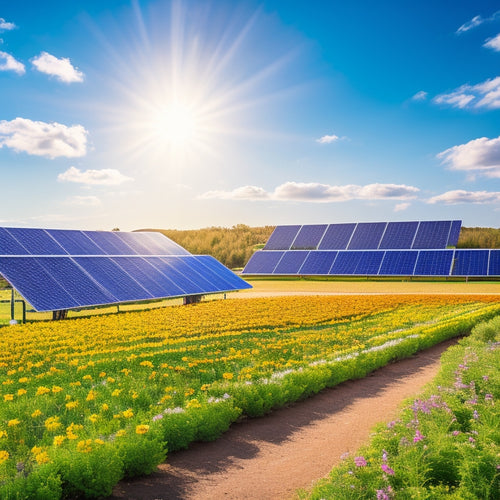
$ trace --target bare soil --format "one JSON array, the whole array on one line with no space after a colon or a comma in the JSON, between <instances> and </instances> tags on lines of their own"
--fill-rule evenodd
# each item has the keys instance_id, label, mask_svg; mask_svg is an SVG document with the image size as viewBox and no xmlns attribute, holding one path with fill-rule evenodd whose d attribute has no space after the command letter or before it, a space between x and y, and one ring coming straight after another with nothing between
<instances>
[{"instance_id":1,"label":"bare soil","mask_svg":"<svg viewBox=\"0 0 500 500\"><path fill-rule=\"evenodd\" d=\"M315 396L257 419L249 419L236 423L217 441L209 443L194 443L189 449L169 454L166 463L160 465L158 471L149 476L131 481L122 481L115 488L111 499L148 500L221 500L285 500L293 498L297 489L311 487L315 481L327 474L345 452L355 453L358 448L369 441L371 430L376 423L389 421L395 418L403 400L418 394L426 383L430 382L439 370L441 353L455 342L447 341L407 359L381 368L364 379L346 382L334 388L325 390Z\"/></svg>"}]
</instances>

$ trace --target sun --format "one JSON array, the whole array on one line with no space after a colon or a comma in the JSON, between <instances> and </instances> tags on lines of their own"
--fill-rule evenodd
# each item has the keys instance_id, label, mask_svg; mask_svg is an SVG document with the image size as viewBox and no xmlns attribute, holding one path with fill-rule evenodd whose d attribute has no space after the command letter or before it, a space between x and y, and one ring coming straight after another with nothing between
<instances>
[{"instance_id":1,"label":"sun","mask_svg":"<svg viewBox=\"0 0 500 500\"><path fill-rule=\"evenodd\" d=\"M154 111L149 118L150 122L151 133L159 142L163 141L168 144L179 147L192 145L196 139L197 133L197 127L199 121L196 110L180 101L174 101Z\"/></svg>"}]
</instances>

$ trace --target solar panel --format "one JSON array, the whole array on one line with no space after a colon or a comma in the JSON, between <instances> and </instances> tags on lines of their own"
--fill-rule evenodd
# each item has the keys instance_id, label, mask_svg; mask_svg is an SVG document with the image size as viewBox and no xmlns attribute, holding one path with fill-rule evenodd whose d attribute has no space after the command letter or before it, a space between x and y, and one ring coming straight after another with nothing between
<instances>
[{"instance_id":1,"label":"solar panel","mask_svg":"<svg viewBox=\"0 0 500 500\"><path fill-rule=\"evenodd\" d=\"M387 224L388 223L358 223L347 248L350 250L357 249L377 249Z\"/></svg>"},{"instance_id":2,"label":"solar panel","mask_svg":"<svg viewBox=\"0 0 500 500\"><path fill-rule=\"evenodd\" d=\"M389 222L387 226L381 242L379 246L380 249L407 249L411 248L418 226L418 222L415 221L411 222Z\"/></svg>"},{"instance_id":3,"label":"solar panel","mask_svg":"<svg viewBox=\"0 0 500 500\"><path fill-rule=\"evenodd\" d=\"M387 250L385 254L379 270L379 275L403 275L401 276L409 275L413 275L418 252L405 250L397 251L393 251Z\"/></svg>"},{"instance_id":4,"label":"solar panel","mask_svg":"<svg viewBox=\"0 0 500 500\"><path fill-rule=\"evenodd\" d=\"M453 275L462 276L484 276L488 274L488 270L489 250L464 250L460 249L455 251L453 268L452 273Z\"/></svg>"},{"instance_id":5,"label":"solar panel","mask_svg":"<svg viewBox=\"0 0 500 500\"><path fill-rule=\"evenodd\" d=\"M447 246L455 247L457 246L461 228L461 223L463 223L459 220L455 220L453 221L452 221L449 235L448 239Z\"/></svg>"},{"instance_id":6,"label":"solar panel","mask_svg":"<svg viewBox=\"0 0 500 500\"><path fill-rule=\"evenodd\" d=\"M450 232L451 225L451 221L421 221L419 225L412 248L417 249L431 249L446 248Z\"/></svg>"},{"instance_id":7,"label":"solar panel","mask_svg":"<svg viewBox=\"0 0 500 500\"><path fill-rule=\"evenodd\" d=\"M500 276L500 250L490 250L488 273L489 276Z\"/></svg>"},{"instance_id":8,"label":"solar panel","mask_svg":"<svg viewBox=\"0 0 500 500\"><path fill-rule=\"evenodd\" d=\"M354 275L357 267L363 257L362 252L352 251L339 251L337 257L334 262L330 270L330 275Z\"/></svg>"},{"instance_id":9,"label":"solar panel","mask_svg":"<svg viewBox=\"0 0 500 500\"><path fill-rule=\"evenodd\" d=\"M308 275L328 275L331 267L338 253L337 251L311 251L308 255L299 271L299 274Z\"/></svg>"},{"instance_id":10,"label":"solar panel","mask_svg":"<svg viewBox=\"0 0 500 500\"><path fill-rule=\"evenodd\" d=\"M309 252L307 251L289 251L284 254L282 258L277 265L272 274L297 274L305 260Z\"/></svg>"},{"instance_id":11,"label":"solar panel","mask_svg":"<svg viewBox=\"0 0 500 500\"><path fill-rule=\"evenodd\" d=\"M271 235L264 248L266 250L289 250L297 234L301 227L302 226L297 225L292 226L277 226Z\"/></svg>"},{"instance_id":12,"label":"solar panel","mask_svg":"<svg viewBox=\"0 0 500 500\"><path fill-rule=\"evenodd\" d=\"M420 251L416 262L414 274L418 276L432 275L435 276L449 276L450 274L454 251L444 250L423 250Z\"/></svg>"},{"instance_id":13,"label":"solar panel","mask_svg":"<svg viewBox=\"0 0 500 500\"><path fill-rule=\"evenodd\" d=\"M327 229L318 247L319 250L342 250L346 249L356 225L353 223L348 223L346 224L330 224Z\"/></svg>"},{"instance_id":14,"label":"solar panel","mask_svg":"<svg viewBox=\"0 0 500 500\"><path fill-rule=\"evenodd\" d=\"M243 273L246 274L272 274L276 266L282 257L284 253L283 251L256 251L251 257L245 267Z\"/></svg>"},{"instance_id":15,"label":"solar panel","mask_svg":"<svg viewBox=\"0 0 500 500\"><path fill-rule=\"evenodd\" d=\"M0 228L0 272L38 312L116 303L223 292L252 288L249 284L210 256L194 256L160 233L140 232L132 233L96 231L54 230L15 228Z\"/></svg>"},{"instance_id":16,"label":"solar panel","mask_svg":"<svg viewBox=\"0 0 500 500\"><path fill-rule=\"evenodd\" d=\"M316 249L328 225L324 224L322 225L306 225L302 226L297 235L292 245L292 249L297 250Z\"/></svg>"},{"instance_id":17,"label":"solar panel","mask_svg":"<svg viewBox=\"0 0 500 500\"><path fill-rule=\"evenodd\" d=\"M376 251L361 251L362 256L360 261L356 267L354 274L359 275L376 275L378 274L381 263L384 256L384 252Z\"/></svg>"}]
</instances>

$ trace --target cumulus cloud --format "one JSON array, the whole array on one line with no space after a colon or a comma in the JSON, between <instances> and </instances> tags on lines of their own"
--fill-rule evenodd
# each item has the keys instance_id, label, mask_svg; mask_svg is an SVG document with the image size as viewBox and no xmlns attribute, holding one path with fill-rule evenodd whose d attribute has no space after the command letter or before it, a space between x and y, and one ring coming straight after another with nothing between
<instances>
[{"instance_id":1,"label":"cumulus cloud","mask_svg":"<svg viewBox=\"0 0 500 500\"><path fill-rule=\"evenodd\" d=\"M325 135L318 139L315 141L321 144L328 144L339 141L340 139L340 137L334 134L330 135Z\"/></svg>"},{"instance_id":2,"label":"cumulus cloud","mask_svg":"<svg viewBox=\"0 0 500 500\"><path fill-rule=\"evenodd\" d=\"M492 49L492 50L500 52L500 34L499 34L494 37L489 39L485 42L483 46Z\"/></svg>"},{"instance_id":3,"label":"cumulus cloud","mask_svg":"<svg viewBox=\"0 0 500 500\"><path fill-rule=\"evenodd\" d=\"M243 186L230 191L211 191L204 193L201 197L206 199L261 200L316 202L340 202L352 200L375 200L394 199L403 200L415 198L420 189L412 186L391 184L371 184L363 186L353 185L336 186L318 183L307 183L287 182L276 187L273 192L267 192L263 188L255 186Z\"/></svg>"},{"instance_id":4,"label":"cumulus cloud","mask_svg":"<svg viewBox=\"0 0 500 500\"><path fill-rule=\"evenodd\" d=\"M25 68L24 64L18 61L11 55L5 52L0 51L0 71L13 71L20 75L25 73Z\"/></svg>"},{"instance_id":5,"label":"cumulus cloud","mask_svg":"<svg viewBox=\"0 0 500 500\"><path fill-rule=\"evenodd\" d=\"M69 58L58 58L46 52L42 52L40 55L32 59L33 66L40 72L53 76L60 81L67 83L82 82L84 74L72 65Z\"/></svg>"},{"instance_id":6,"label":"cumulus cloud","mask_svg":"<svg viewBox=\"0 0 500 500\"><path fill-rule=\"evenodd\" d=\"M435 204L435 203L456 204L466 203L479 204L491 204L500 203L500 192L476 191L454 190L433 197L428 200L428 203Z\"/></svg>"},{"instance_id":7,"label":"cumulus cloud","mask_svg":"<svg viewBox=\"0 0 500 500\"><path fill-rule=\"evenodd\" d=\"M132 178L125 176L115 169L88 170L82 171L72 165L68 170L58 175L58 180L64 182L72 182L90 185L119 185L127 181L133 180Z\"/></svg>"},{"instance_id":8,"label":"cumulus cloud","mask_svg":"<svg viewBox=\"0 0 500 500\"><path fill-rule=\"evenodd\" d=\"M87 139L88 133L84 127L80 125L67 126L56 122L48 123L21 118L17 118L11 121L4 120L0 121L0 148L5 146L19 152L25 152L32 155L41 156L53 159L57 157L80 157L86 155Z\"/></svg>"},{"instance_id":9,"label":"cumulus cloud","mask_svg":"<svg viewBox=\"0 0 500 500\"><path fill-rule=\"evenodd\" d=\"M484 137L469 141L468 143L454 146L438 154L437 157L445 164L449 165L451 170L455 170L468 172L471 176L478 175L493 178L500 178L500 136L493 139Z\"/></svg>"},{"instance_id":10,"label":"cumulus cloud","mask_svg":"<svg viewBox=\"0 0 500 500\"><path fill-rule=\"evenodd\" d=\"M398 212L407 210L410 206L411 204L407 202L403 202L405 203L400 203L395 205L394 210L394 212Z\"/></svg>"},{"instance_id":11,"label":"cumulus cloud","mask_svg":"<svg viewBox=\"0 0 500 500\"><path fill-rule=\"evenodd\" d=\"M466 32L486 22L492 21L496 20L500 18L500 10L493 13L491 17L483 18L480 14L474 17L462 25L457 29L456 33L459 34Z\"/></svg>"},{"instance_id":12,"label":"cumulus cloud","mask_svg":"<svg viewBox=\"0 0 500 500\"><path fill-rule=\"evenodd\" d=\"M5 21L5 19L1 18L0 19L0 31L7 31L12 30L16 28L16 25L13 23Z\"/></svg>"},{"instance_id":13,"label":"cumulus cloud","mask_svg":"<svg viewBox=\"0 0 500 500\"><path fill-rule=\"evenodd\" d=\"M428 93L424 91L420 91L413 95L411 99L415 101L422 101L427 99Z\"/></svg>"},{"instance_id":14,"label":"cumulus cloud","mask_svg":"<svg viewBox=\"0 0 500 500\"><path fill-rule=\"evenodd\" d=\"M459 87L453 91L447 94L441 94L435 97L433 101L438 104L442 104L463 109L478 109L482 108L489 109L500 109L500 76L488 80L476 85L470 85L466 84Z\"/></svg>"},{"instance_id":15,"label":"cumulus cloud","mask_svg":"<svg viewBox=\"0 0 500 500\"><path fill-rule=\"evenodd\" d=\"M66 201L66 204L70 205L83 206L97 206L101 205L101 201L98 197L90 195L88 196L74 196L70 198Z\"/></svg>"}]
</instances>

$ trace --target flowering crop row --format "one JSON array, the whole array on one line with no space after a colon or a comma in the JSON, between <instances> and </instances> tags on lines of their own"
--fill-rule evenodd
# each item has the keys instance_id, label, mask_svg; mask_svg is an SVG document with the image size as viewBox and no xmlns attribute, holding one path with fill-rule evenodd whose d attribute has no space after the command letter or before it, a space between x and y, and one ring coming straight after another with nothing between
<instances>
[{"instance_id":1,"label":"flowering crop row","mask_svg":"<svg viewBox=\"0 0 500 500\"><path fill-rule=\"evenodd\" d=\"M410 400L404 406L399 419L379 426L373 435L371 444L350 457L346 454L342 463L332 471L327 479L321 480L311 492L299 492L299 498L318 499L370 499L389 500L395 498L445 499L474 499L495 500L500 498L500 375L500 315L489 322L477 325L470 336L446 352L442 358L442 369L436 380L418 399Z\"/></svg>"},{"instance_id":2,"label":"flowering crop row","mask_svg":"<svg viewBox=\"0 0 500 500\"><path fill-rule=\"evenodd\" d=\"M68 495L93 497L109 494L111 487L122 477L150 472L165 457L166 451L186 447L192 440L213 440L242 413L255 416L349 378L359 377L395 358L404 356L440 340L466 331L479 320L499 313L500 307L495 296L349 296L322 296L214 301L186 307L175 307L58 322L36 323L3 328L0 343L0 482L0 498L42 497L42 491Z\"/></svg>"}]
</instances>

